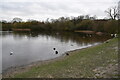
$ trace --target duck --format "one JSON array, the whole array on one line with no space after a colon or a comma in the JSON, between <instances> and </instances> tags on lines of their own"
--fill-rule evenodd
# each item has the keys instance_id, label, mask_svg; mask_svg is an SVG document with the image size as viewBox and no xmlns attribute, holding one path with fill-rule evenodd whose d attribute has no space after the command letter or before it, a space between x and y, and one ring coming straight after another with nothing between
<instances>
[{"instance_id":1,"label":"duck","mask_svg":"<svg viewBox=\"0 0 120 80\"><path fill-rule=\"evenodd\" d=\"M56 48L53 48L54 51Z\"/></svg>"},{"instance_id":2,"label":"duck","mask_svg":"<svg viewBox=\"0 0 120 80\"><path fill-rule=\"evenodd\" d=\"M13 55L13 52L10 52L10 55Z\"/></svg>"},{"instance_id":3,"label":"duck","mask_svg":"<svg viewBox=\"0 0 120 80\"><path fill-rule=\"evenodd\" d=\"M55 51L56 54L58 54L58 51Z\"/></svg>"},{"instance_id":4,"label":"duck","mask_svg":"<svg viewBox=\"0 0 120 80\"><path fill-rule=\"evenodd\" d=\"M69 53L66 53L66 55L69 55Z\"/></svg>"}]
</instances>

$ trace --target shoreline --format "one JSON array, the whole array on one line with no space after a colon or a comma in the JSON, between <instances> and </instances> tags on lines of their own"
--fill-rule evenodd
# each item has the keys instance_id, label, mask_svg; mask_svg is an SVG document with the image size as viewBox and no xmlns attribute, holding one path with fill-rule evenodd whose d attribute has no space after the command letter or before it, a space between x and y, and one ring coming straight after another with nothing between
<instances>
[{"instance_id":1,"label":"shoreline","mask_svg":"<svg viewBox=\"0 0 120 80\"><path fill-rule=\"evenodd\" d=\"M90 48L94 48L95 47L100 46L107 43L111 40L114 38L111 39L107 39L109 40L102 42L104 43L100 43L92 46L84 47L86 48L77 49L65 52L65 53L58 57L52 59L40 61L30 63L25 65L13 67L8 69L3 73L2 72L2 77L5 78L13 77L13 76L17 74L26 72L32 69L33 68L43 66L48 64L48 65L53 63L59 61L63 60L69 57L72 57L73 55L77 55L75 54L83 50L85 50ZM66 55L67 52L69 55Z\"/></svg>"},{"instance_id":2,"label":"shoreline","mask_svg":"<svg viewBox=\"0 0 120 80\"><path fill-rule=\"evenodd\" d=\"M5 77L9 77L17 73L19 73L27 71L33 67L41 66L42 65L51 63L57 61L64 59L64 57L66 57L73 53L74 52L75 52L85 49L92 47L93 47L103 44L105 42L106 42L105 40L103 43L99 43L94 45L83 48L79 49L72 50L64 52L61 56L51 59L47 60L42 60L34 62L31 62L31 63L19 66L11 67L5 70L4 71L6 72L2 73L3 79ZM108 41L112 39L108 39L109 40L106 40ZM67 52L69 55L66 55Z\"/></svg>"}]
</instances>

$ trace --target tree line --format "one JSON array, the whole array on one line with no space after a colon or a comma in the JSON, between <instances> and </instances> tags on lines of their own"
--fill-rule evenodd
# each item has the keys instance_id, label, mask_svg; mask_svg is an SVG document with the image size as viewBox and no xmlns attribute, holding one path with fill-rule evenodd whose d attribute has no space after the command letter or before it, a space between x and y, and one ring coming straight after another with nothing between
<instances>
[{"instance_id":1,"label":"tree line","mask_svg":"<svg viewBox=\"0 0 120 80\"><path fill-rule=\"evenodd\" d=\"M30 29L32 31L70 31L83 30L87 30L99 32L113 33L113 34L118 32L118 20L108 19L95 19L95 17L83 16L77 16L79 17L75 17L71 19L69 17L65 18L66 17L61 17L58 19L53 19L50 21L46 20L48 21L42 22L34 20L29 21L25 22L15 22L17 21L11 22L4 22L3 20L2 25L2 30L8 31L12 31L14 29Z\"/></svg>"},{"instance_id":2,"label":"tree line","mask_svg":"<svg viewBox=\"0 0 120 80\"><path fill-rule=\"evenodd\" d=\"M117 6L109 8L105 11L109 17L109 19L96 19L96 16L89 17L91 16L87 15L83 15L76 17L71 17L73 18L67 17L61 17L57 19L53 19L49 20L49 18L45 21L29 20L26 22L22 22L22 19L18 18L14 18L11 22L3 21L5 20L1 21L2 25L2 30L5 31L11 31L15 29L28 29L32 31L75 31L80 30L80 31L82 30L87 31L85 30L89 31L102 32L116 34L114 33L118 33L118 26L119 16L120 18L119 10L120 4L118 4L118 8Z\"/></svg>"},{"instance_id":3,"label":"tree line","mask_svg":"<svg viewBox=\"0 0 120 80\"><path fill-rule=\"evenodd\" d=\"M2 24L2 30L5 31L11 31L15 29L28 29L32 31L69 31L84 30L88 30L98 32L114 33L112 34L117 33L118 33L118 22L120 18L120 1L119 1L117 6L111 7L106 10L105 11L109 18L110 19L96 19L96 16L89 17L91 16L87 15L83 15L76 17L71 17L73 18L67 17L61 17L57 19L51 19L49 22L49 18L45 21L44 22L40 21L33 20L29 20L26 22L22 22L22 19L18 18L14 18L11 22L3 21L5 20L1 21L0 21Z\"/></svg>"}]
</instances>

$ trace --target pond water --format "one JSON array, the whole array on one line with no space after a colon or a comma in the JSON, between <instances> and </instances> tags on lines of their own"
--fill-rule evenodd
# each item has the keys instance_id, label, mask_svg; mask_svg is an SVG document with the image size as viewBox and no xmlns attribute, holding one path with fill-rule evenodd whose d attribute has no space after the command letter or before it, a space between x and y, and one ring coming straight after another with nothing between
<instances>
[{"instance_id":1,"label":"pond water","mask_svg":"<svg viewBox=\"0 0 120 80\"><path fill-rule=\"evenodd\" d=\"M52 59L58 57L62 55L67 51L76 50L74 49L79 49L87 47L101 43L111 38L110 36L105 36L89 35L77 33L65 32L45 32L37 33L29 32L25 33L7 32L2 32L2 34L0 36L0 41L2 37L2 69L3 71L11 67L14 67L29 64L33 62L47 60ZM55 51L58 51L58 54L55 53ZM55 50L53 49L54 47L55 49Z\"/></svg>"}]
</instances>

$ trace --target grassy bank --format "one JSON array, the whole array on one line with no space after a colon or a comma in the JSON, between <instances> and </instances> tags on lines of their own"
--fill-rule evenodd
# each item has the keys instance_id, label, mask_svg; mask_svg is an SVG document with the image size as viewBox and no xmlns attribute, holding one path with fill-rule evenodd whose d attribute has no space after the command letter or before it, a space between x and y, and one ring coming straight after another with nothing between
<instances>
[{"instance_id":1,"label":"grassy bank","mask_svg":"<svg viewBox=\"0 0 120 80\"><path fill-rule=\"evenodd\" d=\"M117 74L118 56L118 43L117 38L115 38L113 39L108 41L108 42L95 46L84 49L78 50L71 52L69 52L69 56L67 56L62 59L61 59L44 64L37 66L35 66L26 71L23 71L19 73L17 73L11 76L11 77L16 78L34 78L32 77L39 78L71 78L99 78L103 77L106 78L110 78L110 77L114 78L118 76Z\"/></svg>"}]
</instances>

